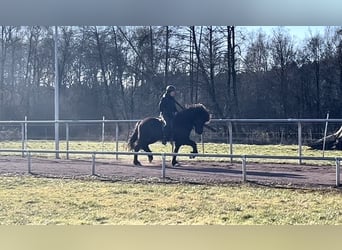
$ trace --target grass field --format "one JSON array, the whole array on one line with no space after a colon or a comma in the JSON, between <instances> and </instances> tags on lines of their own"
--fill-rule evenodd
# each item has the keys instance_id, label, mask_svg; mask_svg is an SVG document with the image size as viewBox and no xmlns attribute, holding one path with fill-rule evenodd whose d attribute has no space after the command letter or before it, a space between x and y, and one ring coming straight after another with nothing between
<instances>
[{"instance_id":1,"label":"grass field","mask_svg":"<svg viewBox=\"0 0 342 250\"><path fill-rule=\"evenodd\" d=\"M342 193L336 190L296 190L258 187L247 185L222 185L212 186L206 185L146 184L117 182L117 183L88 180L71 180L38 178L26 176L8 177L0 176L0 223L4 225L23 225L34 224L40 225L57 224L78 225L82 224L139 225L163 225L168 224L205 225L209 224L222 225L242 225L246 224L259 225L295 225L299 224L314 225L323 224L342 225Z\"/></svg>"}]
</instances>

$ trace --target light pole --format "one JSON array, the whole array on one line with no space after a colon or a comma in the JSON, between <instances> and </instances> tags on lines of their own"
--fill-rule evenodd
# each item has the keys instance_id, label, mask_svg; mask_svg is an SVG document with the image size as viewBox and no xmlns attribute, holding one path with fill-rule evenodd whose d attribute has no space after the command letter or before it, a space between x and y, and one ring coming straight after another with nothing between
<instances>
[{"instance_id":1,"label":"light pole","mask_svg":"<svg viewBox=\"0 0 342 250\"><path fill-rule=\"evenodd\" d=\"M55 141L56 159L60 158L59 157L59 122L58 124L59 118L59 83L58 64L58 28L59 27L55 26L54 46L55 62L55 77L54 98L54 102L55 126Z\"/></svg>"}]
</instances>

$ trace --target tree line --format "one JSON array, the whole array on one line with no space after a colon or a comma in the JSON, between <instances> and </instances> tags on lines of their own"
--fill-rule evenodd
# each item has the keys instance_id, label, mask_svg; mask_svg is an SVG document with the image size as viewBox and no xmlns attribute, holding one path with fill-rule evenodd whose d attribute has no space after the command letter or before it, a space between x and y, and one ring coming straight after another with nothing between
<instances>
[{"instance_id":1,"label":"tree line","mask_svg":"<svg viewBox=\"0 0 342 250\"><path fill-rule=\"evenodd\" d=\"M59 53L60 119L102 119L102 115L109 119L134 119L158 115L158 101L166 86L172 83L177 89L177 99L181 104L202 103L206 105L215 118L324 118L326 113L330 111L330 117L338 118L342 117L342 48L342 27L325 27L323 34L311 32L305 39L296 40L285 27L276 27L270 35L262 30L251 32L244 27L232 26L88 26L64 26L59 28L58 49ZM54 27L36 26L1 26L0 49L0 120L22 120L25 115L31 119L54 119Z\"/></svg>"}]
</instances>

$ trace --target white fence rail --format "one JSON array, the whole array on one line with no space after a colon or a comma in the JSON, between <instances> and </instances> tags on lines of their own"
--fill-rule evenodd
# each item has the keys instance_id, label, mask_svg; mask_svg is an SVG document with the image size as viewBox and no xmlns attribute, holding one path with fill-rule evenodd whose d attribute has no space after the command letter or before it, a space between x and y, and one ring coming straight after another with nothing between
<instances>
[{"instance_id":1,"label":"white fence rail","mask_svg":"<svg viewBox=\"0 0 342 250\"><path fill-rule=\"evenodd\" d=\"M0 121L0 125L16 125L21 126L21 145L22 155L24 158L24 152L27 148L28 134L28 124L53 124L57 123L65 125L65 134L66 142L67 160L69 157L69 149L70 133L69 124L100 124L102 130L101 137L102 143L104 142L105 128L105 124L115 124L115 151L119 150L119 124L135 123L139 120L105 120L105 117L101 120L60 120L56 121L50 120L28 120L26 116L24 121ZM302 164L303 159L302 148L303 144L302 129L303 124L312 123L320 123L324 124L333 123L342 123L342 119L212 119L210 123L224 125L228 127L228 136L227 141L229 145L229 154L234 156L234 143L233 124L247 124L251 123L266 124L292 124L297 125L298 159L298 163ZM201 140L203 153L204 149L205 135L202 135ZM56 158L58 158L58 148L56 148ZM59 142L59 137L55 143L57 146ZM234 157L229 157L232 162ZM118 154L116 154L116 158L118 158Z\"/></svg>"}]
</instances>

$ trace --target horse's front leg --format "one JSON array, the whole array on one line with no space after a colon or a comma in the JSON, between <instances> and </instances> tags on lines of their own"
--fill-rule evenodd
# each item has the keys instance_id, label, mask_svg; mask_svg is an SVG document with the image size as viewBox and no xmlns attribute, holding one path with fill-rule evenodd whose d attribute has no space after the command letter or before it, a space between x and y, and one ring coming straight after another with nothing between
<instances>
[{"instance_id":1,"label":"horse's front leg","mask_svg":"<svg viewBox=\"0 0 342 250\"><path fill-rule=\"evenodd\" d=\"M178 153L179 149L181 145L182 144L180 144L176 142L175 144L175 148L173 152L176 153ZM174 166L178 164L177 160L176 159L176 155L174 155L172 159L172 166Z\"/></svg>"},{"instance_id":2,"label":"horse's front leg","mask_svg":"<svg viewBox=\"0 0 342 250\"><path fill-rule=\"evenodd\" d=\"M189 139L186 141L182 141L181 143L179 142L177 143L176 141L175 150L174 148L174 153L178 153L179 150L182 145L188 145L192 147L193 151L189 153L197 154L198 152L197 148L197 144L193 141ZM172 163L173 167L174 166L179 163L177 161L176 159L176 156L173 156ZM195 158L195 156L190 156L190 158Z\"/></svg>"},{"instance_id":3,"label":"horse's front leg","mask_svg":"<svg viewBox=\"0 0 342 250\"><path fill-rule=\"evenodd\" d=\"M193 151L189 153L197 154L198 153L197 144L193 141L189 139L185 144L186 145L188 145L192 147ZM195 156L190 156L190 160L191 159L195 158Z\"/></svg>"},{"instance_id":4,"label":"horse's front leg","mask_svg":"<svg viewBox=\"0 0 342 250\"><path fill-rule=\"evenodd\" d=\"M184 140L183 145L187 145L191 147L192 147L192 151L189 153L193 154L197 154L198 153L197 146L196 142L195 142L192 140L189 139L185 141ZM195 156L190 156L190 160L191 159L195 158Z\"/></svg>"},{"instance_id":5,"label":"horse's front leg","mask_svg":"<svg viewBox=\"0 0 342 250\"><path fill-rule=\"evenodd\" d=\"M147 145L143 147L143 150L146 152L152 152L149 147L149 145ZM153 159L153 155L148 155L148 159L150 163L151 163Z\"/></svg>"}]
</instances>

